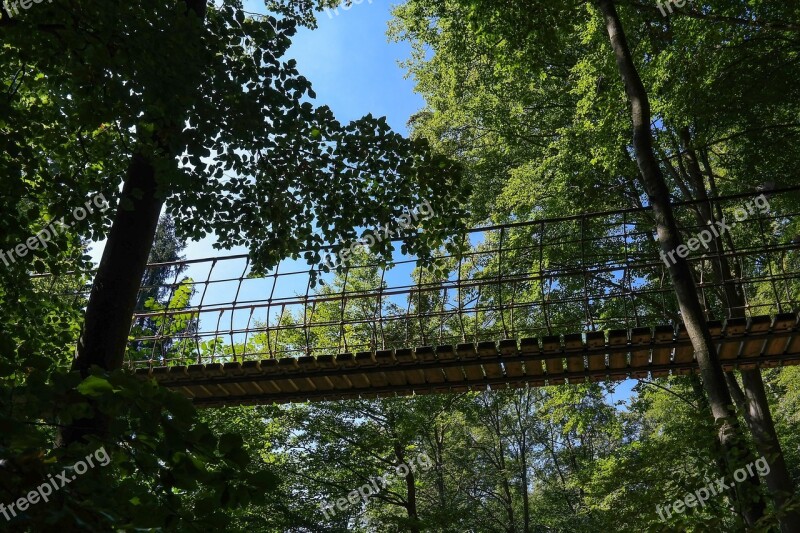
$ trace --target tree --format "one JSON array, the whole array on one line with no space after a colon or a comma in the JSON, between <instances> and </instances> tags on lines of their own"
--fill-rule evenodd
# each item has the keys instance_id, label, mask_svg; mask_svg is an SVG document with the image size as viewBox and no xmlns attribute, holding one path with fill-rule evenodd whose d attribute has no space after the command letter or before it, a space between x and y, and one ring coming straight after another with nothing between
<instances>
[{"instance_id":1,"label":"tree","mask_svg":"<svg viewBox=\"0 0 800 533\"><path fill-rule=\"evenodd\" d=\"M641 174L631 156L647 152L641 141L651 137L649 121L638 122L638 153L625 138L626 121L617 94L608 81L619 74L609 69L598 14L588 2L573 6L545 2L502 5L480 2L417 2L399 8L395 36L407 36L416 47L411 68L432 109L418 116L416 132L437 139L437 144L466 163L468 173L485 193L474 195L475 213L496 212L495 218L557 215L620 202L616 196L595 193L604 182L635 205L641 205L645 191L636 184ZM773 145L760 153L751 147L766 147L782 131L791 139L798 133L795 122L785 120L787 109L796 109L796 99L783 99L793 91L787 78L779 77L768 96L760 99L760 114L741 113L741 90L730 83L731 79L774 78L774 64L784 64L793 51L790 39L791 25L775 21L791 20L792 6L758 13L753 22L738 14L744 7L734 1L718 5L724 15L693 12L666 21L652 8L636 4L642 23L633 25L637 56L646 67L644 75L656 96L656 141L663 160L648 159L651 173L674 162L677 167L692 155L686 148L669 149L686 123L703 136L703 147L735 143L749 147L732 156L712 150L710 160L725 159L724 168L736 174L748 155L756 161L773 161L763 153L774 153L775 169L784 169L785 151ZM726 391L717 378L718 411L732 415ZM762 170L758 178L741 173L742 182L757 184L765 182ZM481 206L499 196L499 210L490 211ZM683 295L696 300L690 276ZM731 46L718 46L721 26ZM763 412L765 398L751 403ZM671 202L669 191L662 189L662 201ZM719 102L722 94L724 104L709 106L707 98ZM684 192L679 181L671 183L676 192ZM433 56L423 49L428 44L434 47ZM742 191L729 181L727 190ZM716 92L705 89L715 81ZM779 506L782 497L772 488ZM739 48L747 49L744 62ZM781 472L779 455L775 471Z\"/></svg>"},{"instance_id":2,"label":"tree","mask_svg":"<svg viewBox=\"0 0 800 533\"><path fill-rule=\"evenodd\" d=\"M672 210L670 194L654 152L652 133L650 129L651 111L648 95L634 64L625 34L613 0L599 0L599 6L604 18L612 47L631 107L633 126L633 148L650 204L656 219L658 235L664 254L676 250L682 243L679 230ZM699 365L704 387L709 397L712 412L719 427L719 440L725 452L729 471L734 465L743 464L743 458L748 457L730 395L725 383L722 368L717 358L716 350L701 306L688 262L682 257L669 266L669 271L684 321ZM759 497L743 490L745 520L752 528L763 513L762 503L749 503Z\"/></svg>"},{"instance_id":3,"label":"tree","mask_svg":"<svg viewBox=\"0 0 800 533\"><path fill-rule=\"evenodd\" d=\"M144 275L134 311L138 313L147 312L155 312L165 309L176 309L188 307L194 291L190 278L179 279L180 274L186 270L187 266L175 263L185 258L179 254L187 245L175 235L174 220L168 215L161 215L152 247L147 261L148 265L170 263L165 266L147 268ZM131 343L128 348L129 359L139 359L130 353L141 351L145 359L166 359L172 348L172 336L181 335L185 337L197 330L198 320L196 316L179 316L167 318L152 315L138 318L132 329L132 333L139 337L144 336L157 336L167 337L159 341Z\"/></svg>"},{"instance_id":4,"label":"tree","mask_svg":"<svg viewBox=\"0 0 800 533\"><path fill-rule=\"evenodd\" d=\"M175 491L197 490L199 514L195 523L218 524L222 508L236 507L259 491L262 496L276 484L268 472L244 473L241 442L211 433L180 398L114 371L121 367L132 315L163 205L173 216L179 238L198 238L215 231L223 248L250 243L256 263L262 267L303 250L312 250L305 259L316 261L322 241L347 242L360 224L378 226L424 198L443 216L426 223L426 234L408 245L415 250L431 249L459 217L459 167L432 153L422 142L410 141L390 131L384 120L368 116L347 125L337 122L327 107L314 107L311 84L297 72L294 61L283 58L301 16L246 16L239 1L227 0L213 7L202 0L148 0L137 4L93 1L40 5L16 18L2 11L0 66L9 93L2 98L3 116L3 205L12 246L48 217L66 215L94 194L101 193L115 205L112 218L96 211L60 237L43 258L15 265L10 294L35 297L37 317L53 325L26 330L24 337L50 339L25 345L17 335L5 335L14 322L3 321L3 350L23 355L2 372L16 376L5 383L4 392L31 399L24 423L33 425L14 435L37 435L35 450L44 450L42 436L53 438L53 432L33 431L38 423L61 426L64 447L48 453L63 462L97 439L124 445L114 464L126 474L119 476L121 503L97 497L93 507L81 499L81 513L40 516L41 523L73 524L89 518L101 530L120 523L181 528L189 515ZM66 313L41 298L34 283L24 281L30 270L89 269L85 261L74 261L82 250L73 239L101 240L108 240L88 302L73 301ZM75 366L84 381L62 370L81 304L87 305ZM59 419L40 422L52 405L59 405ZM19 388L20 377L34 376L29 387ZM45 371L31 374L24 369L33 362ZM218 482L225 476L239 480L233 487ZM6 452L13 456L22 450L18 441ZM37 452L37 465L46 458Z\"/></svg>"},{"instance_id":5,"label":"tree","mask_svg":"<svg viewBox=\"0 0 800 533\"><path fill-rule=\"evenodd\" d=\"M4 42L20 53L23 61L44 81L53 107L67 117L62 127L86 146L93 143L81 132L114 130L101 148L112 152L116 161L129 160L104 253L89 300L75 367L86 376L93 365L109 370L121 367L131 316L161 210L165 202L181 237L201 238L213 230L219 238L219 248L248 244L258 267L264 267L306 249L308 261L318 260L321 242L346 242L354 238L355 226L386 224L404 208L427 198L442 216L425 223L426 236L409 242L409 248L425 252L455 224L459 210L459 170L445 159L432 154L422 142L411 142L390 131L384 119L367 116L348 125L339 124L327 107L314 107L308 100L315 98L309 82L296 71L294 60L282 61L299 18L247 17L235 0L208 7L205 1L186 0L177 11L171 2L152 0L139 6L88 4L77 10L47 5L20 19L3 19ZM97 162L91 149L72 155L53 154L65 173ZM73 192L96 189L113 190L120 179L97 172L90 179L77 180ZM69 189L61 194L67 203L73 195ZM128 30L119 32L120 19Z\"/></svg>"},{"instance_id":6,"label":"tree","mask_svg":"<svg viewBox=\"0 0 800 533\"><path fill-rule=\"evenodd\" d=\"M170 215L162 215L159 221L154 238L153 245L148 256L147 264L172 263L186 259L180 254L186 247L186 242L178 238L175 232L175 223ZM167 290L167 280L177 281L178 276L187 269L186 265L169 265L163 267L147 269L141 283L141 289L138 296L135 311L143 311L147 299L161 300L165 298Z\"/></svg>"}]
</instances>

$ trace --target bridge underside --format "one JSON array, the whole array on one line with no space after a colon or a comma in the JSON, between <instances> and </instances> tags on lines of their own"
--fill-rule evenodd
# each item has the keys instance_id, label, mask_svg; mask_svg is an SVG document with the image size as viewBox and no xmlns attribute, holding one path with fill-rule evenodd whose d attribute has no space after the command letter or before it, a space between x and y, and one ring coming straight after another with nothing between
<instances>
[{"instance_id":1,"label":"bridge underside","mask_svg":"<svg viewBox=\"0 0 800 533\"><path fill-rule=\"evenodd\" d=\"M654 327L525 339L477 343L347 354L146 368L135 371L143 378L152 377L160 384L187 396L198 406L244 405L377 398L417 394L494 390L512 387L556 385L634 378L655 378L688 374L699 370L684 327L676 332L672 326ZM710 323L718 349L718 356L725 370L800 365L800 322L795 314L781 314L772 319L767 316Z\"/></svg>"}]
</instances>

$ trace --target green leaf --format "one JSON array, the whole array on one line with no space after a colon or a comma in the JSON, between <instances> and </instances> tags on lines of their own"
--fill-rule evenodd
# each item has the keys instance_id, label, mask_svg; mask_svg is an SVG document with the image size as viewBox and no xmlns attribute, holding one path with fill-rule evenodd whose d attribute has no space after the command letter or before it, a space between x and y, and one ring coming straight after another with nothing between
<instances>
[{"instance_id":1,"label":"green leaf","mask_svg":"<svg viewBox=\"0 0 800 533\"><path fill-rule=\"evenodd\" d=\"M77 388L78 391L85 396L94 397L98 397L110 392L114 392L115 390L111 383L104 378L94 375L90 375L79 384Z\"/></svg>"}]
</instances>

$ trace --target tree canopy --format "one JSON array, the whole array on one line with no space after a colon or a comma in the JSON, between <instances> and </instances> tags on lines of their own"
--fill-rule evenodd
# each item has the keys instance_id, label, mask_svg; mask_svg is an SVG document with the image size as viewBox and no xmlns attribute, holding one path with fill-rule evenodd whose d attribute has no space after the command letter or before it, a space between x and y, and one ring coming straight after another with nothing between
<instances>
[{"instance_id":1,"label":"tree canopy","mask_svg":"<svg viewBox=\"0 0 800 533\"><path fill-rule=\"evenodd\" d=\"M800 1L696 0L663 15L657 5L633 0L408 0L393 8L388 38L412 46L403 65L426 105L410 118L408 138L371 113L343 124L316 94L289 50L300 26L314 30L319 11L339 0L266 0L261 14L248 11L241 0L60 0L0 9L0 332L0 528L12 531L348 531L527 532L542 531L798 531L800 464L800 372L797 367L723 371L715 354L700 350L710 322L800 312L800 197L798 187ZM496 342L509 331L563 334L628 327L628 310L608 294L665 288L660 299L637 302L638 327L688 323L703 375L516 388L510 387L406 398L198 409L187 399L129 373L122 360L186 366L207 355L232 363L238 353L338 353L356 345L371 351L429 346L441 338L467 343L467 331L485 331ZM314 301L280 317L284 334L272 345L269 320L240 345L232 335L187 348L183 342L204 327L184 257L188 242L211 236L219 252L245 246L253 277L268 275L284 260L298 260L309 269ZM769 211L710 243L710 258L673 266L629 266L693 235L710 222L735 219L735 205L712 201L757 193L770 200ZM525 282L463 290L457 298L487 303L466 318L418 320L454 303L445 292L414 290L468 277L479 280L517 277ZM664 506L762 456L769 467L700 506L665 513ZM349 256L354 267L325 268L324 253L337 255L372 230L389 225L424 201L434 214L397 228L400 244L378 239ZM416 257L407 303L384 295L386 270L400 257ZM554 219L548 227L522 224L471 240L463 231L471 225L536 221ZM335 503L390 472L396 474L382 487L342 508ZM510 311L502 302L532 300L546 293L563 304ZM59 475L71 477L38 504L30 494ZM80 472L77 465L102 448L110 461ZM586 221L581 214L638 208L622 222L614 213ZM374 317L378 310L397 318L377 335ZM99 266L87 253L102 240L106 246ZM310 336L299 333L309 313L319 322ZM376 293L369 301L347 300L347 291ZM559 270L578 273L555 281L542 273ZM99 195L108 200L109 209L88 209ZM132 314L153 312L131 323Z\"/></svg>"}]
</instances>

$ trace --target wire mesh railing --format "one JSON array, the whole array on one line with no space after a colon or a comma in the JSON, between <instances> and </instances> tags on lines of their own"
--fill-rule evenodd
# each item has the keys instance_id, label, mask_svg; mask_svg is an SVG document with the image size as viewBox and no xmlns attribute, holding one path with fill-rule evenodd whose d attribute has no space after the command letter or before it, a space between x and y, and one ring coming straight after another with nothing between
<instances>
[{"instance_id":1,"label":"wire mesh railing","mask_svg":"<svg viewBox=\"0 0 800 533\"><path fill-rule=\"evenodd\" d=\"M677 323L680 319L667 268L669 257L660 253L650 209L636 208L477 228L459 236L461 253L440 253L433 269L421 268L416 258L396 252L388 265L363 251L357 251L336 271L287 259L264 275L254 274L248 255L238 255L149 265L147 270L160 272L163 283L143 286L132 324L127 360L132 367L234 361L379 350L393 348L474 342ZM719 247L684 249L692 266L699 294L709 319L800 311L800 240L798 187L779 191L730 196L709 201L676 203L676 212L686 243L712 229ZM735 302L725 285L735 285ZM728 273L721 277L718 265L725 264ZM73 293L86 295L88 287L82 286Z\"/></svg>"}]
</instances>

